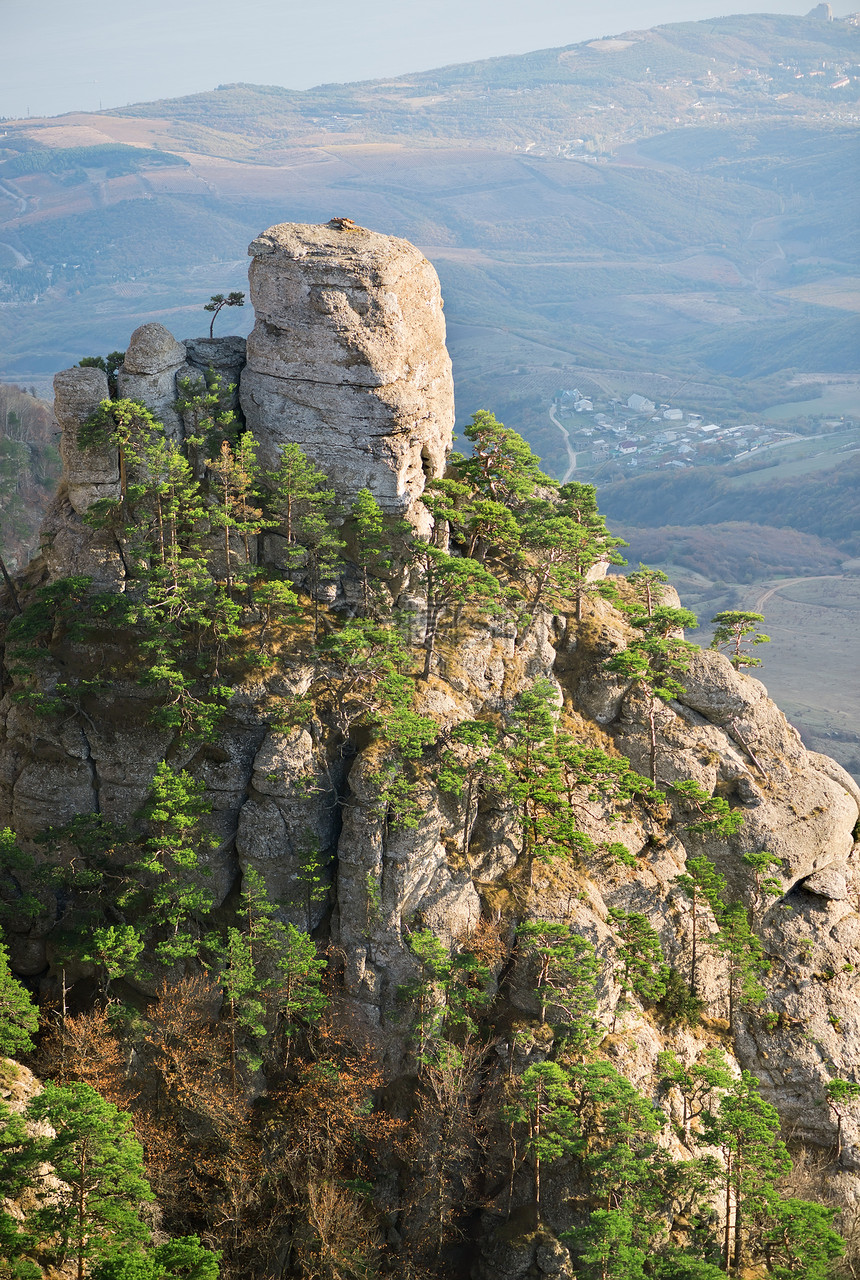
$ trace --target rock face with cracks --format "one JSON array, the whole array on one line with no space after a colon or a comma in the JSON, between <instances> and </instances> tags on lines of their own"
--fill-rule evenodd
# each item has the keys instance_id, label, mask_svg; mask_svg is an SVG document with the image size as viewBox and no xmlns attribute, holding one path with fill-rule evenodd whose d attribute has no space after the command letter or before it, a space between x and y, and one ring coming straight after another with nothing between
<instances>
[{"instance_id":1,"label":"rock face with cracks","mask_svg":"<svg viewBox=\"0 0 860 1280\"><path fill-rule=\"evenodd\" d=\"M454 413L453 387L438 278L431 264L409 242L358 228L285 224L271 228L251 243L250 291L256 317L241 383L241 401L246 421L260 442L263 459L274 462L283 443L295 442L329 474L339 495L347 500L367 486L385 511L426 521L417 505L427 477L441 476L450 446Z\"/></svg>"}]
</instances>

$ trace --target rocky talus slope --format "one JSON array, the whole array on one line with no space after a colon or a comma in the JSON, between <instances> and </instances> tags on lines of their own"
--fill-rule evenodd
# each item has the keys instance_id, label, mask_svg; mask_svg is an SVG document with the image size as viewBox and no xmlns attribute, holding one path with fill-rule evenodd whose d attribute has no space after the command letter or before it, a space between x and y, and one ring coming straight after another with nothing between
<instances>
[{"instance_id":1,"label":"rocky talus slope","mask_svg":"<svg viewBox=\"0 0 860 1280\"><path fill-rule=\"evenodd\" d=\"M339 1012L371 1040L393 1090L415 1074L399 990L416 977L410 937L423 927L453 948L489 923L510 949L494 972L500 986L488 1078L543 1059L551 1049L528 961L509 947L517 924L531 920L566 922L594 945L600 964L598 1016L606 1032L600 1052L646 1095L676 1109L659 1088L657 1055L671 1049L689 1063L716 1045L757 1078L794 1144L833 1152L836 1122L822 1100L830 1078L855 1078L860 1057L860 864L856 842L860 789L836 762L808 751L760 682L736 670L720 653L698 652L659 717L658 780L667 793L659 806L633 798L621 810L596 796L580 796L579 827L597 846L621 843L630 858L558 859L526 865L518 812L488 792L474 804L439 785L440 762L457 726L474 719L502 725L519 696L543 680L551 688L561 730L649 773L648 706L636 686L611 675L605 665L634 635L624 615L608 601L589 596L582 613L542 610L524 635L510 619L482 616L469 604L440 636L429 679L416 681L414 709L439 730L416 764L411 788L420 817L400 826L378 796L385 747L370 733L344 733L325 667L313 654L308 623L272 623L265 640L270 666L236 681L214 741L192 742L151 721L159 690L139 684L127 669L93 692L85 685L116 660L120 636L78 636L66 625L47 640L56 681L79 681L77 700L61 715L35 715L7 662L1 705L0 816L24 843L82 813L127 823L140 810L160 760L204 783L212 834L210 892L224 904L251 867L298 925L305 920L298 878L308 841L321 852L329 891L314 906L312 926L342 960ZM287 441L300 443L348 498L367 485L385 511L431 527L420 498L427 478L442 475L451 438L452 396L438 286L430 264L404 242L362 231L283 226L270 229L250 246L256 325L245 356L236 339L179 343L158 324L135 332L119 379L120 393L144 401L177 439L185 428L175 407L177 379L213 364L237 382L246 422L273 460ZM771 968L763 1003L736 1011L729 1035L726 962L699 940L698 989L707 1006L699 1024L669 1024L622 992L614 909L643 914L658 933L667 965L687 975L694 933L689 898L676 883L690 858L705 853L752 914ZM58 374L56 412L63 431L64 480L45 527L43 556L31 564L19 588L23 600L41 585L84 574L107 592L124 593L130 579L121 538L82 519L98 500L120 493L116 448L79 448L77 431L107 395L106 379L96 368ZM472 1274L479 1280L571 1275L569 1254L546 1235L504 1236L508 1186L490 1179L473 1231ZM50 923L12 925L12 962L18 973L49 986L55 974ZM690 809L670 784L687 779L728 802L744 823L728 837L694 832ZM860 1124L849 1116L843 1124L841 1160L829 1168L832 1194L850 1206L860 1198ZM564 1162L546 1171L542 1216L557 1231L571 1223ZM743 855L767 850L778 860L778 891L758 898ZM326 597L333 620L355 605L355 585L346 569ZM271 710L298 701L305 707L301 723L285 724ZM513 1192L514 1204L528 1200L528 1175L521 1168ZM271 533L251 548L260 560L274 554ZM407 582L400 603L416 607ZM666 1141L684 1155L678 1134Z\"/></svg>"}]
</instances>

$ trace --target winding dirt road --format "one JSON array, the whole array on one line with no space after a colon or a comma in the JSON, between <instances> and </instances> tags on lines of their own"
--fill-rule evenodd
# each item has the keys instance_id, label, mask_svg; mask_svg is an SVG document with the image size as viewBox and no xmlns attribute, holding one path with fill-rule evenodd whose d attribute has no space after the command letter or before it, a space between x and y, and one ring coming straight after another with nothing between
<instances>
[{"instance_id":1,"label":"winding dirt road","mask_svg":"<svg viewBox=\"0 0 860 1280\"><path fill-rule=\"evenodd\" d=\"M556 428L560 431L564 438L568 459L568 466L562 478L561 483L565 483L569 481L575 470L577 465L577 459L576 454L571 444L569 431L561 424L556 415L554 406L552 404L549 409L549 416Z\"/></svg>"},{"instance_id":2,"label":"winding dirt road","mask_svg":"<svg viewBox=\"0 0 860 1280\"><path fill-rule=\"evenodd\" d=\"M785 588L804 582L827 580L842 580L846 576L842 574L834 574L832 575L817 575L784 580L769 588L759 595L752 607L752 611L761 612L764 604L775 594Z\"/></svg>"}]
</instances>

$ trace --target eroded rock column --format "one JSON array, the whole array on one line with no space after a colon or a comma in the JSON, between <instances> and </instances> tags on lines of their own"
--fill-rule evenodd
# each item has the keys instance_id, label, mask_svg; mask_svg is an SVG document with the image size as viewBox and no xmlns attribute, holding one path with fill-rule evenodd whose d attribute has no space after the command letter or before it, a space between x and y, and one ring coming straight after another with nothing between
<instances>
[{"instance_id":1,"label":"eroded rock column","mask_svg":"<svg viewBox=\"0 0 860 1280\"><path fill-rule=\"evenodd\" d=\"M427 478L441 476L452 436L454 413L453 386L438 277L429 262L407 241L357 228L344 230L336 225L281 224L266 231L251 244L250 293L257 320L247 346L247 364L241 379L241 402L247 423L259 441L262 461L275 466L284 443L295 442L329 475L341 499L349 502L361 488L369 488L385 511L407 516L421 527L428 521L419 500Z\"/></svg>"},{"instance_id":2,"label":"eroded rock column","mask_svg":"<svg viewBox=\"0 0 860 1280\"><path fill-rule=\"evenodd\" d=\"M151 322L138 327L132 334L123 365L117 373L118 390L121 397L140 401L164 424L165 434L179 443L184 435L181 419L175 408L177 393L177 375L192 373L186 364L186 350L162 324Z\"/></svg>"}]
</instances>

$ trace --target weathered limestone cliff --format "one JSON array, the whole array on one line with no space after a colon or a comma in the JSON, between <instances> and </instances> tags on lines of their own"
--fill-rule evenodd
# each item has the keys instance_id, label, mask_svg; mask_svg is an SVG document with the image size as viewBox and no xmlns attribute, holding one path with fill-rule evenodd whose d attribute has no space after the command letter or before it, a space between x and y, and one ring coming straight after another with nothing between
<instances>
[{"instance_id":1,"label":"weathered limestone cliff","mask_svg":"<svg viewBox=\"0 0 860 1280\"><path fill-rule=\"evenodd\" d=\"M368 486L385 511L425 519L419 501L426 478L442 475L453 429L453 387L438 278L430 263L408 242L359 228L283 224L271 228L251 244L250 291L256 317L241 385L241 401L247 424L260 442L264 458L272 459L285 441L297 442L318 466L323 466L344 498Z\"/></svg>"},{"instance_id":2,"label":"weathered limestone cliff","mask_svg":"<svg viewBox=\"0 0 860 1280\"><path fill-rule=\"evenodd\" d=\"M522 920L566 921L593 944L602 965L598 996L607 1057L650 1098L661 1096L655 1065L658 1051L672 1049L687 1061L720 1044L734 1066L754 1072L794 1142L832 1152L835 1122L822 1100L830 1078L854 1078L860 1056L860 845L860 789L836 762L809 752L760 684L711 651L694 655L677 696L661 709L658 779L668 792L661 808L631 801L622 818L598 798L584 796L581 826L596 844L620 842L632 858L524 864L517 812L488 792L474 806L438 785L439 762L456 726L467 720L504 721L518 695L542 678L554 687L560 727L649 772L648 707L635 686L609 675L604 664L630 642L630 626L612 604L591 597L583 617L544 610L520 640L513 622L474 617L467 608L439 643L431 676L417 683L415 710L436 723L439 735L417 764L418 821L399 827L379 799L380 744L341 731L305 629L273 625L266 641L272 664L236 683L214 742L189 742L150 721L157 692L119 674L107 687L83 689L62 715L36 716L6 674L0 754L0 816L26 841L82 812L124 823L140 810L158 762L166 759L205 784L215 845L210 856L215 904L225 902L249 866L259 871L286 915L303 924L306 910L298 878L304 849L319 850L330 886L310 922L343 958L342 1008L370 1038L393 1081L413 1071L398 991L416 973L409 935L427 927L450 947L488 920L509 943ZM431 266L409 244L369 232L285 225L271 229L252 243L251 289L257 316L244 367L238 341L178 343L158 324L135 332L120 379L120 393L139 398L164 418L168 434L184 430L175 409L176 381L210 362L239 376L244 419L272 464L286 441L299 442L347 498L366 485L388 513L409 515L419 531L430 527L420 499L427 478L442 475L451 438L453 400L438 285ZM762 1007L738 1012L729 1036L726 968L717 952L700 945L698 985L708 1010L698 1026L666 1026L635 1000L623 1005L612 908L644 914L658 933L668 965L687 975L693 937L689 900L675 882L689 858L705 852L751 912L772 967ZM81 523L96 500L119 492L116 449L79 449L76 432L108 392L99 370L77 369L57 375L56 409L63 432L64 484L47 522L44 559L29 568L29 585L84 573L114 593L126 590L123 550L114 534ZM537 1235L518 1245L500 1237L508 1188L499 1177L486 1187L472 1273L476 1277L570 1276L567 1251ZM495 1051L498 1069L546 1057L532 973L523 958L508 952ZM695 833L684 799L667 788L688 778L744 816L741 828L727 838ZM113 637L79 641L67 631L51 641L62 678L94 679L113 655ZM13 961L19 973L51 982L50 920L14 934ZM846 1204L860 1200L860 1123L844 1120L841 1160L831 1172L832 1189ZM767 850L779 860L779 891L759 900L742 855ZM543 1214L557 1232L571 1223L564 1169L548 1172ZM272 704L303 699L302 723L278 724ZM513 1198L527 1200L526 1177L520 1169Z\"/></svg>"}]
</instances>

